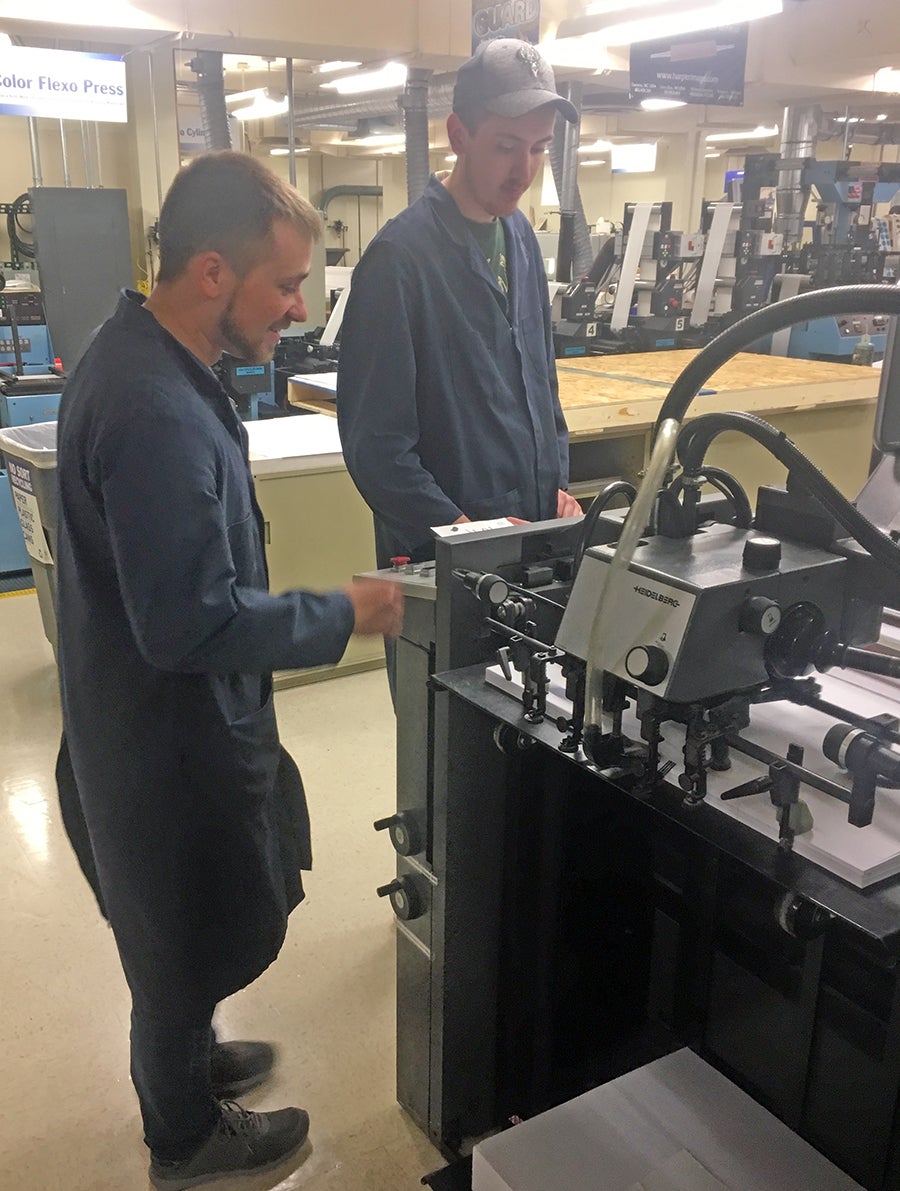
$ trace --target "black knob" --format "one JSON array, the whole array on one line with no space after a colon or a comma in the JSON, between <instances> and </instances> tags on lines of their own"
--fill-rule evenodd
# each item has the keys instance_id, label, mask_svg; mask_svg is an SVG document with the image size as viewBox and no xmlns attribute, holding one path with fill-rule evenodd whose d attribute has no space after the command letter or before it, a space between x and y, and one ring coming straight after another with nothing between
<instances>
[{"instance_id":1,"label":"black knob","mask_svg":"<svg viewBox=\"0 0 900 1191\"><path fill-rule=\"evenodd\" d=\"M743 553L743 568L753 571L769 571L778 569L781 561L781 542L777 539L762 536L748 539L745 543Z\"/></svg>"},{"instance_id":2,"label":"black knob","mask_svg":"<svg viewBox=\"0 0 900 1191\"><path fill-rule=\"evenodd\" d=\"M388 817L375 821L373 825L376 831L388 830L392 844L398 854L405 856L414 855L423 850L422 835L416 815L409 811L402 811Z\"/></svg>"},{"instance_id":3,"label":"black knob","mask_svg":"<svg viewBox=\"0 0 900 1191\"><path fill-rule=\"evenodd\" d=\"M769 636L778 628L781 622L781 609L777 602L763 596L754 596L745 600L740 610L739 619L740 631L760 636Z\"/></svg>"},{"instance_id":4,"label":"black knob","mask_svg":"<svg viewBox=\"0 0 900 1191\"><path fill-rule=\"evenodd\" d=\"M669 668L669 659L664 650L657 646L636 646L627 653L625 661L625 669L629 676L650 686L655 686L662 682L668 674Z\"/></svg>"},{"instance_id":5,"label":"black knob","mask_svg":"<svg viewBox=\"0 0 900 1191\"><path fill-rule=\"evenodd\" d=\"M388 884L375 889L378 897L389 897L394 911L397 917L404 921L412 920L421 916L425 910L425 901L414 878L408 874L395 879Z\"/></svg>"}]
</instances>

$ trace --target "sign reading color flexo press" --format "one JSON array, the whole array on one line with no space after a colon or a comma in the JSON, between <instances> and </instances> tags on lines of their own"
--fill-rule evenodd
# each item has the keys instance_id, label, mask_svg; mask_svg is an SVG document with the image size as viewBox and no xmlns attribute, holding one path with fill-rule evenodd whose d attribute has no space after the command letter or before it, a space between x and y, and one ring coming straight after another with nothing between
<instances>
[{"instance_id":1,"label":"sign reading color flexo press","mask_svg":"<svg viewBox=\"0 0 900 1191\"><path fill-rule=\"evenodd\" d=\"M29 116L103 122L127 122L125 63L121 57L113 55L10 46L0 49L0 115Z\"/></svg>"}]
</instances>

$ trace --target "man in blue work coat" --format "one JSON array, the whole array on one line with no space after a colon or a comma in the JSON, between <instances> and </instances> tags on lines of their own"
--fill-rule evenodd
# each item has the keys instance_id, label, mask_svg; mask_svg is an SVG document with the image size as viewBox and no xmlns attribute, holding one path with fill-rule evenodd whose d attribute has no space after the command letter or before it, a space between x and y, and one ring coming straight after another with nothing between
<instances>
[{"instance_id":1,"label":"man in blue work coat","mask_svg":"<svg viewBox=\"0 0 900 1191\"><path fill-rule=\"evenodd\" d=\"M299 870L311 866L308 821L299 771L278 743L270 671L337 662L352 632L397 634L403 608L391 584L364 581L330 593L269 595L261 520L249 468L246 433L229 398L210 368L224 350L258 364L271 358L281 330L307 317L300 292L321 222L309 203L249 156L230 152L199 157L174 180L159 217L160 280L147 301L128 292L94 339L65 389L60 411L58 586L59 656L65 740L58 767L64 819L84 870L112 927L132 997L131 1069L142 1112L154 1186L179 1190L227 1174L266 1168L296 1151L307 1136L308 1116L298 1108L254 1114L219 1099L251 1087L268 1073L274 1055L265 1043L218 1043L211 1026L216 1003L253 980L276 958L285 934L287 916L303 896Z\"/></svg>"},{"instance_id":2,"label":"man in blue work coat","mask_svg":"<svg viewBox=\"0 0 900 1191\"><path fill-rule=\"evenodd\" d=\"M567 492L568 439L558 396L547 281L536 237L517 205L543 165L557 114L576 121L577 110L556 92L553 71L531 44L512 39L487 41L459 70L447 129L457 161L443 182L432 176L422 197L386 225L374 239L355 270L342 328L338 372L337 409L344 455L351 476L375 515L376 551L381 567L397 554L418 561L434 557L432 525L505 517L533 520L580 514L580 506Z\"/></svg>"}]
</instances>

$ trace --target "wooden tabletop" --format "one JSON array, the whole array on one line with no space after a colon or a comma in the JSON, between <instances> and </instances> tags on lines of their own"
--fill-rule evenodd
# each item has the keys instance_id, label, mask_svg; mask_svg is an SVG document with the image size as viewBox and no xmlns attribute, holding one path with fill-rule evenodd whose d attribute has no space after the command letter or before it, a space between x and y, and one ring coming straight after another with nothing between
<instances>
[{"instance_id":1,"label":"wooden tabletop","mask_svg":"<svg viewBox=\"0 0 900 1191\"><path fill-rule=\"evenodd\" d=\"M585 438L597 432L643 431L654 423L671 384L697 354L697 349L584 357L557 361L560 399L571 435ZM740 352L712 376L691 405L691 415L720 410L738 410L761 413L873 401L877 395L880 372L870 368ZM288 398L293 404L335 416L335 402L322 398L322 392L293 379L288 384Z\"/></svg>"},{"instance_id":2,"label":"wooden tabletop","mask_svg":"<svg viewBox=\"0 0 900 1191\"><path fill-rule=\"evenodd\" d=\"M694 349L557 360L561 404L572 435L588 435L599 430L643 430L654 423L671 384L698 353ZM880 372L869 368L740 352L711 377L691 405L691 415L720 410L771 412L859 402L871 402L877 395Z\"/></svg>"}]
</instances>

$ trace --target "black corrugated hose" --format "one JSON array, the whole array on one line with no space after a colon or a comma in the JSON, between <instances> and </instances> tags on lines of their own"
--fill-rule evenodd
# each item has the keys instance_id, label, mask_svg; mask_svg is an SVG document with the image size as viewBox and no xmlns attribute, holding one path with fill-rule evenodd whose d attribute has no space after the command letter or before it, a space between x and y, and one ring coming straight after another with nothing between
<instances>
[{"instance_id":1,"label":"black corrugated hose","mask_svg":"<svg viewBox=\"0 0 900 1191\"><path fill-rule=\"evenodd\" d=\"M668 418L682 422L691 402L705 382L737 352L767 335L805 320L846 314L871 314L900 315L900 288L888 285L857 285L818 290L777 302L743 318L712 340L679 375L666 397L656 422L655 433ZM744 413L707 414L693 420L679 435L678 455L686 472L691 475L701 472L703 456L714 436L726 429L737 430L759 441L801 481L865 550L882 563L900 574L900 548L862 515L785 435L753 415Z\"/></svg>"},{"instance_id":2,"label":"black corrugated hose","mask_svg":"<svg viewBox=\"0 0 900 1191\"><path fill-rule=\"evenodd\" d=\"M30 195L26 192L17 197L10 205L7 214L7 233L13 256L19 259L35 259L35 248L33 242L23 241L19 235L20 226L18 221L23 208L30 202Z\"/></svg>"}]
</instances>

